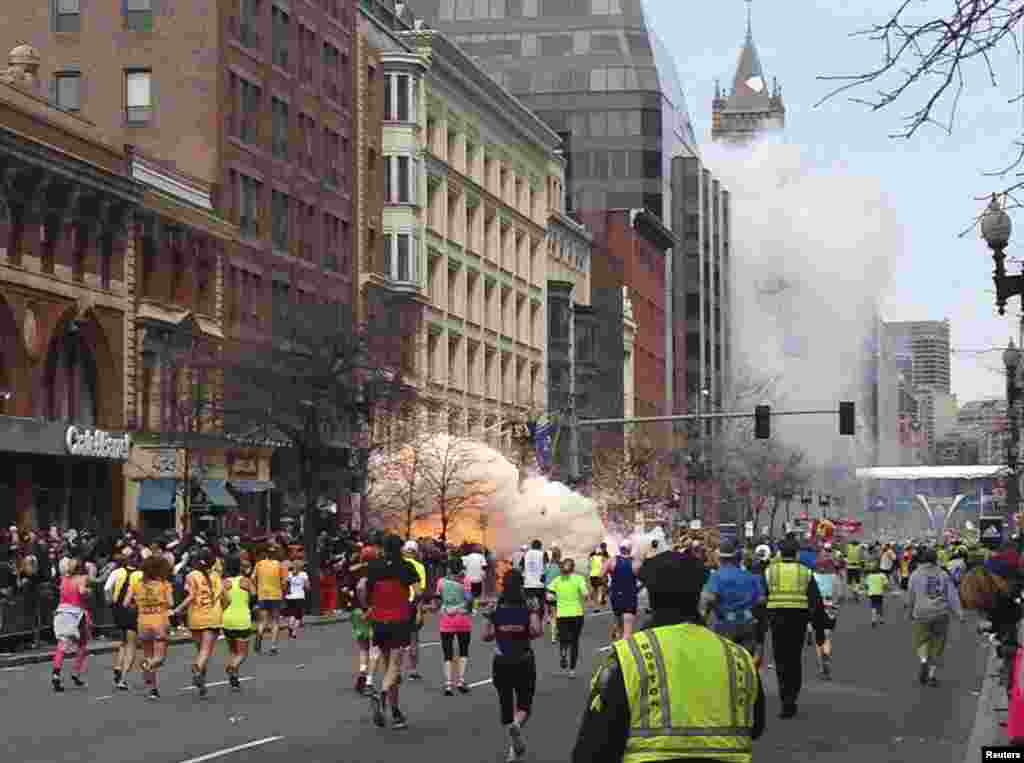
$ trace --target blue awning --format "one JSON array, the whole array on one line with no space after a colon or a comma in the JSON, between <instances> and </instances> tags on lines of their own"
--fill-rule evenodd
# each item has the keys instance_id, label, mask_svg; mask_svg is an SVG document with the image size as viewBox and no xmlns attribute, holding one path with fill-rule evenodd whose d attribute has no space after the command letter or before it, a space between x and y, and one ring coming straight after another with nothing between
<instances>
[{"instance_id":1,"label":"blue awning","mask_svg":"<svg viewBox=\"0 0 1024 763\"><path fill-rule=\"evenodd\" d=\"M273 481L250 480L232 480L228 482L228 486L235 492L245 494L260 493L275 489L275 485Z\"/></svg>"},{"instance_id":2,"label":"blue awning","mask_svg":"<svg viewBox=\"0 0 1024 763\"><path fill-rule=\"evenodd\" d=\"M163 478L142 480L137 506L138 512L151 511L173 511L176 507L176 487L177 483L176 479Z\"/></svg>"},{"instance_id":3,"label":"blue awning","mask_svg":"<svg viewBox=\"0 0 1024 763\"><path fill-rule=\"evenodd\" d=\"M237 503L226 489L226 480L205 480L201 482L201 488L207 499L209 508L233 509L237 507Z\"/></svg>"}]
</instances>

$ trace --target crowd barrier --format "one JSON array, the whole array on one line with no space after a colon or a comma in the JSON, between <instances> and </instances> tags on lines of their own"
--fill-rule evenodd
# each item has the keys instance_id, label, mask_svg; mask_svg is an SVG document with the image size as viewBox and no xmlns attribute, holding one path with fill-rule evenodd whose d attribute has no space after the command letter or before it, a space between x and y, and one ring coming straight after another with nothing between
<instances>
[{"instance_id":1,"label":"crowd barrier","mask_svg":"<svg viewBox=\"0 0 1024 763\"><path fill-rule=\"evenodd\" d=\"M18 652L54 643L52 622L57 603L57 589L52 583L24 585L16 589L5 589L0 595L0 654ZM103 599L103 594L100 590L90 596L90 607L93 619L93 633L97 636L111 636L115 630L111 609Z\"/></svg>"}]
</instances>

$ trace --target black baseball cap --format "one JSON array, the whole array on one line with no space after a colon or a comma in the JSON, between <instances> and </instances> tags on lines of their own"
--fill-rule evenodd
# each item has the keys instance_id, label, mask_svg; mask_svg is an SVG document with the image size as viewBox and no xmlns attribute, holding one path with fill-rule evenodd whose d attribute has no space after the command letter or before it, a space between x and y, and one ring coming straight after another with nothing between
<instances>
[{"instance_id":1,"label":"black baseball cap","mask_svg":"<svg viewBox=\"0 0 1024 763\"><path fill-rule=\"evenodd\" d=\"M665 606L665 599L677 604L681 601L685 604L689 599L695 604L704 586L704 564L698 560L676 552L668 552L658 555L644 563L638 576L650 593L653 607Z\"/></svg>"}]
</instances>

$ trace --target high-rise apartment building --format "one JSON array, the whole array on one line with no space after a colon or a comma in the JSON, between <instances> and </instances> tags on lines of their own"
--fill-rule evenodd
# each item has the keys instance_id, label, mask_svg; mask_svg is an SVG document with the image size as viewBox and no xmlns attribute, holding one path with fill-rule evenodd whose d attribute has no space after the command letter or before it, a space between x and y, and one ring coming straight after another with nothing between
<instances>
[{"instance_id":1,"label":"high-rise apartment building","mask_svg":"<svg viewBox=\"0 0 1024 763\"><path fill-rule=\"evenodd\" d=\"M943 321L925 321L887 322L884 328L899 356L904 374L909 370L909 381L913 388L918 389L930 388L949 394L951 387L950 363L951 359L950 342L950 325L948 319Z\"/></svg>"},{"instance_id":2,"label":"high-rise apartment building","mask_svg":"<svg viewBox=\"0 0 1024 763\"><path fill-rule=\"evenodd\" d=\"M759 136L781 131L785 125L785 111L781 89L773 78L771 90L753 38L748 4L748 13L746 37L739 56L731 90L724 94L717 82L712 103L712 137L714 141L737 144L749 144Z\"/></svg>"}]
</instances>

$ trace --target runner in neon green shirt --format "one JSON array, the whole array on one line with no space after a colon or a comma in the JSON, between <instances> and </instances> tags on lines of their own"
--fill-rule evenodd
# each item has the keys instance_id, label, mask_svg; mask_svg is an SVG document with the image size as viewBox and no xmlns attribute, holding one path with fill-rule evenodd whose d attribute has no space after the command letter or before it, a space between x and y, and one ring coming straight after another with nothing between
<instances>
[{"instance_id":1,"label":"runner in neon green shirt","mask_svg":"<svg viewBox=\"0 0 1024 763\"><path fill-rule=\"evenodd\" d=\"M880 623L884 624L884 596L888 588L888 580L884 573L882 573L877 565L873 565L865 581L872 612L872 627L876 627Z\"/></svg>"},{"instance_id":2,"label":"runner in neon green shirt","mask_svg":"<svg viewBox=\"0 0 1024 763\"><path fill-rule=\"evenodd\" d=\"M549 583L547 587L554 597L556 605L556 625L559 638L562 670L567 670L570 678L574 677L579 655L579 642L583 626L585 604L589 591L586 579L582 576L575 573L574 560L567 559L562 562L561 574Z\"/></svg>"}]
</instances>

